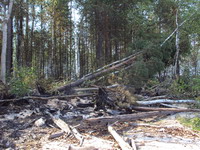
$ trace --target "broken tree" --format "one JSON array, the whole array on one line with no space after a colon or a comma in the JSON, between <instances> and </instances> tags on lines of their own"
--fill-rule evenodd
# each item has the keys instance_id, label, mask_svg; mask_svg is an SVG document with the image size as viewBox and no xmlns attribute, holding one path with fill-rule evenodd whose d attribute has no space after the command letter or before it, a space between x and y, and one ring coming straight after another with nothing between
<instances>
[{"instance_id":1,"label":"broken tree","mask_svg":"<svg viewBox=\"0 0 200 150\"><path fill-rule=\"evenodd\" d=\"M137 56L138 56L143 52L139 52L137 53L132 55L121 60L117 61L105 66L104 67L99 69L93 73L86 75L80 79L76 80L76 81L61 87L57 88L57 91L61 92L69 90L73 87L79 86L80 85L86 81L94 79L97 77L104 75L104 74L112 72L121 67L132 64L135 59L136 61Z\"/></svg>"}]
</instances>

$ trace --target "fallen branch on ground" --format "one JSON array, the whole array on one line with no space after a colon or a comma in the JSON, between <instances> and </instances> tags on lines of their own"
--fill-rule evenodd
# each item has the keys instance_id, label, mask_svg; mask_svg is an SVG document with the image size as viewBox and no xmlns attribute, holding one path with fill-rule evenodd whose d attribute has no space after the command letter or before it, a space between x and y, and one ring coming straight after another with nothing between
<instances>
[{"instance_id":1,"label":"fallen branch on ground","mask_svg":"<svg viewBox=\"0 0 200 150\"><path fill-rule=\"evenodd\" d=\"M48 139L52 139L57 138L64 135L65 132L61 132L57 133L50 135Z\"/></svg>"},{"instance_id":2,"label":"fallen branch on ground","mask_svg":"<svg viewBox=\"0 0 200 150\"><path fill-rule=\"evenodd\" d=\"M166 107L171 108L175 108L184 109L184 107L181 107L173 105L168 104L160 103L160 105Z\"/></svg>"},{"instance_id":3,"label":"fallen branch on ground","mask_svg":"<svg viewBox=\"0 0 200 150\"><path fill-rule=\"evenodd\" d=\"M149 101L159 99L166 99L167 97L167 95L163 95L159 96L151 97L144 99L144 101Z\"/></svg>"},{"instance_id":4,"label":"fallen branch on ground","mask_svg":"<svg viewBox=\"0 0 200 150\"><path fill-rule=\"evenodd\" d=\"M62 120L58 118L52 117L53 122L61 129L65 132L66 132L69 137L70 134L74 135L75 138L79 140L80 144L80 147L83 143L84 137L73 127L69 125Z\"/></svg>"},{"instance_id":5,"label":"fallen branch on ground","mask_svg":"<svg viewBox=\"0 0 200 150\"><path fill-rule=\"evenodd\" d=\"M132 148L129 144L125 142L121 136L115 131L111 125L108 125L108 130L109 132L114 138L117 142L121 148L123 150L132 150Z\"/></svg>"},{"instance_id":6,"label":"fallen branch on ground","mask_svg":"<svg viewBox=\"0 0 200 150\"><path fill-rule=\"evenodd\" d=\"M143 111L166 111L181 112L200 112L200 109L194 109L180 108L165 108L151 107L138 107L134 106L130 108L134 109L132 110Z\"/></svg>"},{"instance_id":7,"label":"fallen branch on ground","mask_svg":"<svg viewBox=\"0 0 200 150\"><path fill-rule=\"evenodd\" d=\"M177 100L163 99L157 99L159 100L145 101L136 101L137 104L142 105L151 105L163 103L174 104L179 104L183 103L188 104L200 104L200 102L196 100Z\"/></svg>"},{"instance_id":8,"label":"fallen branch on ground","mask_svg":"<svg viewBox=\"0 0 200 150\"><path fill-rule=\"evenodd\" d=\"M52 99L67 100L71 98L80 97L90 97L95 95L93 94L83 94L79 95L72 95L58 96L43 97L37 96L28 96L20 98L14 99L8 99L0 100L0 103L7 102L13 102L23 100L33 99L34 100L46 100L44 101L51 99Z\"/></svg>"},{"instance_id":9,"label":"fallen branch on ground","mask_svg":"<svg viewBox=\"0 0 200 150\"><path fill-rule=\"evenodd\" d=\"M175 112L172 111L155 111L151 112L140 113L130 114L120 115L112 116L100 117L94 118L90 118L83 121L83 123L94 125L105 126L108 124L111 124L117 121L120 122L127 122L136 120L140 119L145 118L156 116L160 116L168 114L171 114Z\"/></svg>"}]
</instances>

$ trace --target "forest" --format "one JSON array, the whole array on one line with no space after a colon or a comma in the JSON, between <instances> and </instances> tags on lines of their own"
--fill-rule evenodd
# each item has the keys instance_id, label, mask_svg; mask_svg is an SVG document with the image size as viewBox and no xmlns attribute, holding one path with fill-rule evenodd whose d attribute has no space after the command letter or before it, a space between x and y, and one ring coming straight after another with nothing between
<instances>
[{"instance_id":1,"label":"forest","mask_svg":"<svg viewBox=\"0 0 200 150\"><path fill-rule=\"evenodd\" d=\"M143 1L137 0L14 0L0 0L0 45L1 51L0 72L0 149L67 149L81 149L120 149L124 150L169 149L173 146L182 149L199 149L200 129L200 37L200 0L147 0ZM161 129L165 135L162 139ZM195 138L193 142L187 141ZM179 136L184 137L180 141ZM169 140L169 136L174 137Z\"/></svg>"}]
</instances>

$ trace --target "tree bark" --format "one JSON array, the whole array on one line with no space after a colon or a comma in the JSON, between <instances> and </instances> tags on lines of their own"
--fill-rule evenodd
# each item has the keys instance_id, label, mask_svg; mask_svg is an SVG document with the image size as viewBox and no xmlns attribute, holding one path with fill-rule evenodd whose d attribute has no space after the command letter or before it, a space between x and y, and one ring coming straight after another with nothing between
<instances>
[{"instance_id":1,"label":"tree bark","mask_svg":"<svg viewBox=\"0 0 200 150\"><path fill-rule=\"evenodd\" d=\"M6 83L6 57L7 43L7 23L5 20L3 23L3 39L2 42L3 40L2 45L1 62L1 80L4 82L2 83Z\"/></svg>"},{"instance_id":2,"label":"tree bark","mask_svg":"<svg viewBox=\"0 0 200 150\"><path fill-rule=\"evenodd\" d=\"M13 4L13 0L10 0L9 5L8 12L7 14L5 13L6 14L4 19L3 22L3 39L2 46L1 61L1 80L4 82L2 83L6 83L6 62L7 46L7 33L8 33L7 29L8 25L8 21L10 18L12 11ZM5 11L6 13L6 10Z\"/></svg>"},{"instance_id":3,"label":"tree bark","mask_svg":"<svg viewBox=\"0 0 200 150\"><path fill-rule=\"evenodd\" d=\"M7 44L7 51L6 66L6 73L8 77L12 77L11 76L13 65L13 58L12 60L13 52L13 17L9 17L11 18L8 20L8 27L7 31L8 29Z\"/></svg>"}]
</instances>

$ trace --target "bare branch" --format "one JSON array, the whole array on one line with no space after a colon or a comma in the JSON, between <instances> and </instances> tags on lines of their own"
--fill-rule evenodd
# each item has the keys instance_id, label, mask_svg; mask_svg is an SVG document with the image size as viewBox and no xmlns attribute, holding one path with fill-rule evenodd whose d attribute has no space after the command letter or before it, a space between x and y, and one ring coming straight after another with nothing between
<instances>
[{"instance_id":1,"label":"bare branch","mask_svg":"<svg viewBox=\"0 0 200 150\"><path fill-rule=\"evenodd\" d=\"M176 33L179 28L183 25L195 14L196 14L196 12L191 15L180 24L179 24L175 30L168 36L160 46L162 47L172 36Z\"/></svg>"}]
</instances>

